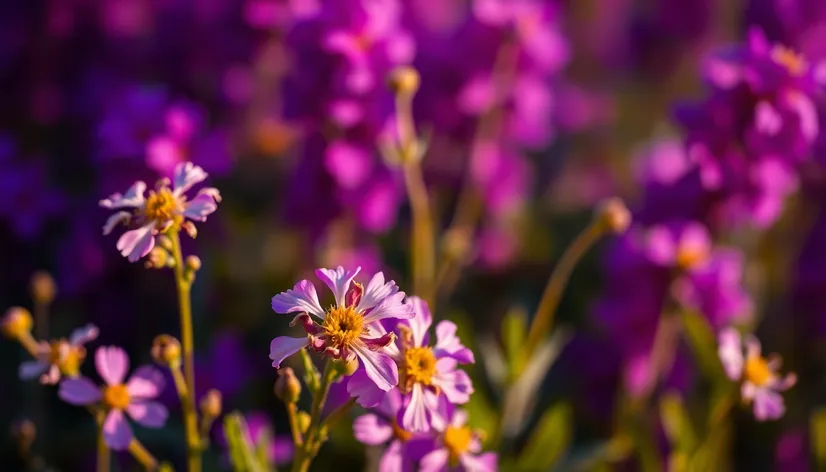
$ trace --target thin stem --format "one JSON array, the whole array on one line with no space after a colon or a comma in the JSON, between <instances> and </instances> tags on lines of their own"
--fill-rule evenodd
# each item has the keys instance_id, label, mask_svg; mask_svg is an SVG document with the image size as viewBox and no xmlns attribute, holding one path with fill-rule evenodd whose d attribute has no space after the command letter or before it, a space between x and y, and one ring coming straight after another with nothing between
<instances>
[{"instance_id":1,"label":"thin stem","mask_svg":"<svg viewBox=\"0 0 826 472\"><path fill-rule=\"evenodd\" d=\"M179 234L179 229L174 229L169 234L173 247L173 256L175 261L174 270L178 294L181 329L181 338L184 375L186 386L186 395L181 396L182 407L187 442L188 472L200 472L202 467L197 412L194 399L195 391L194 352L194 341L190 293L191 283L186 278Z\"/></svg>"},{"instance_id":2,"label":"thin stem","mask_svg":"<svg viewBox=\"0 0 826 472\"><path fill-rule=\"evenodd\" d=\"M321 444L322 439L321 434L321 413L326 402L332 381L335 375L335 371L331 360L327 360L325 368L321 377L321 383L317 392L314 396L311 411L311 420L301 447L298 448L292 469L293 472L306 472L315 457Z\"/></svg>"},{"instance_id":3,"label":"thin stem","mask_svg":"<svg viewBox=\"0 0 826 472\"><path fill-rule=\"evenodd\" d=\"M129 445L128 450L135 460L139 462L147 471L153 471L157 469L158 463L154 456L136 439L133 439Z\"/></svg>"},{"instance_id":4,"label":"thin stem","mask_svg":"<svg viewBox=\"0 0 826 472\"><path fill-rule=\"evenodd\" d=\"M103 416L102 412L97 415L98 428L97 447L97 472L109 472L111 460L110 451L105 441L103 433L104 416Z\"/></svg>"},{"instance_id":5,"label":"thin stem","mask_svg":"<svg viewBox=\"0 0 826 472\"><path fill-rule=\"evenodd\" d=\"M36 359L40 359L40 350L39 346L37 342L30 333L26 333L17 340L21 345L30 355Z\"/></svg>"},{"instance_id":6,"label":"thin stem","mask_svg":"<svg viewBox=\"0 0 826 472\"><path fill-rule=\"evenodd\" d=\"M595 218L565 250L553 271L544 290L538 307L532 320L524 350L525 354L521 359L529 359L536 348L552 327L556 310L561 300L561 296L574 269L582 257L604 233L604 225Z\"/></svg>"},{"instance_id":7,"label":"thin stem","mask_svg":"<svg viewBox=\"0 0 826 472\"><path fill-rule=\"evenodd\" d=\"M302 433L299 428L297 417L298 410L295 402L286 404L289 422L292 435L293 443L296 448L300 448L303 444Z\"/></svg>"}]
</instances>

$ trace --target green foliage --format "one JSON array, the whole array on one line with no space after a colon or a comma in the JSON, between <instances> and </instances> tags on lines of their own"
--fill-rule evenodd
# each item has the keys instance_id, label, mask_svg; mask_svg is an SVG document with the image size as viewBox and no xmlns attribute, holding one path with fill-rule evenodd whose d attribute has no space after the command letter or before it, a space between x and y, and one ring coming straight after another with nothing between
<instances>
[{"instance_id":1,"label":"green foliage","mask_svg":"<svg viewBox=\"0 0 826 472\"><path fill-rule=\"evenodd\" d=\"M524 345L527 335L527 317L525 312L520 309L511 309L505 316L502 321L502 339L509 368L512 377L515 377L516 373L520 371L524 363L523 352Z\"/></svg>"},{"instance_id":2,"label":"green foliage","mask_svg":"<svg viewBox=\"0 0 826 472\"><path fill-rule=\"evenodd\" d=\"M693 312L682 312L681 317L687 340L693 352L695 358L704 375L712 381L725 378L725 373L716 351L717 344L713 330L705 318L701 314Z\"/></svg>"},{"instance_id":3,"label":"green foliage","mask_svg":"<svg viewBox=\"0 0 826 472\"><path fill-rule=\"evenodd\" d=\"M261 463L257 453L257 446L253 445L248 433L248 428L243 416L239 412L234 412L225 416L224 423L224 432L227 440L231 463L233 471L238 472L263 472L271 470L265 467L266 463Z\"/></svg>"},{"instance_id":4,"label":"green foliage","mask_svg":"<svg viewBox=\"0 0 826 472\"><path fill-rule=\"evenodd\" d=\"M531 435L526 446L520 455L518 461L518 465L521 470L549 470L569 448L573 436L572 413L572 407L567 403L562 402L554 405L544 412L539 422Z\"/></svg>"},{"instance_id":5,"label":"green foliage","mask_svg":"<svg viewBox=\"0 0 826 472\"><path fill-rule=\"evenodd\" d=\"M812 413L810 421L810 431L812 450L817 466L817 470L826 470L826 408L821 408Z\"/></svg>"}]
</instances>

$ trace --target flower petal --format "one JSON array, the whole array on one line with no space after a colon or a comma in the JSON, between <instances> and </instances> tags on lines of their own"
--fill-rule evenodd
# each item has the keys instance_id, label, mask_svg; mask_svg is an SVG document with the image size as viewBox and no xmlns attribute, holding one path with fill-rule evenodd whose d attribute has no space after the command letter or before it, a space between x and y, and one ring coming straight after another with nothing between
<instances>
[{"instance_id":1,"label":"flower petal","mask_svg":"<svg viewBox=\"0 0 826 472\"><path fill-rule=\"evenodd\" d=\"M127 258L131 262L135 262L149 253L155 245L154 234L155 221L142 227L125 232L119 239L116 246L123 256Z\"/></svg>"},{"instance_id":2,"label":"flower petal","mask_svg":"<svg viewBox=\"0 0 826 472\"><path fill-rule=\"evenodd\" d=\"M477 456L470 454L465 454L461 456L460 460L465 471L472 472L495 472L497 469L497 455L491 451Z\"/></svg>"},{"instance_id":3,"label":"flower petal","mask_svg":"<svg viewBox=\"0 0 826 472\"><path fill-rule=\"evenodd\" d=\"M18 370L19 376L21 380L29 380L37 378L44 374L50 368L50 364L48 362L38 361L26 361L21 363Z\"/></svg>"},{"instance_id":4,"label":"flower petal","mask_svg":"<svg viewBox=\"0 0 826 472\"><path fill-rule=\"evenodd\" d=\"M430 430L430 424L429 420L431 413L435 411L438 407L438 402L435 395L427 395L427 393L420 384L414 384L411 395L405 408L402 418L402 427L411 432L426 432Z\"/></svg>"},{"instance_id":5,"label":"flower petal","mask_svg":"<svg viewBox=\"0 0 826 472\"><path fill-rule=\"evenodd\" d=\"M364 316L364 323L372 323L386 318L407 319L413 318L414 314L413 307L408 304L404 304L403 300L405 296L405 292L398 292L385 298Z\"/></svg>"},{"instance_id":6,"label":"flower petal","mask_svg":"<svg viewBox=\"0 0 826 472\"><path fill-rule=\"evenodd\" d=\"M437 324L435 329L436 333L436 342L433 349L436 357L450 356L462 364L475 363L475 358L473 352L468 348L464 346L456 335L458 329L455 323L445 320Z\"/></svg>"},{"instance_id":7,"label":"flower petal","mask_svg":"<svg viewBox=\"0 0 826 472\"><path fill-rule=\"evenodd\" d=\"M182 162L177 165L174 172L174 181L173 192L175 196L180 196L194 185L203 181L207 178L208 174L200 167L191 162L187 161L188 162Z\"/></svg>"},{"instance_id":8,"label":"flower petal","mask_svg":"<svg viewBox=\"0 0 826 472\"><path fill-rule=\"evenodd\" d=\"M126 385L129 394L132 398L141 399L149 399L157 397L162 391L164 387L165 381L164 375L157 369L151 366L142 366L133 373Z\"/></svg>"},{"instance_id":9,"label":"flower petal","mask_svg":"<svg viewBox=\"0 0 826 472\"><path fill-rule=\"evenodd\" d=\"M365 414L355 419L353 423L353 429L355 438L362 443L369 445L379 445L383 444L391 439L393 435L393 429L388 421L373 414Z\"/></svg>"},{"instance_id":10,"label":"flower petal","mask_svg":"<svg viewBox=\"0 0 826 472\"><path fill-rule=\"evenodd\" d=\"M349 271L345 270L341 265L336 270L323 268L316 270L316 276L326 284L334 294L336 303L338 307L343 307L345 302L345 296L354 277L360 272L361 268L357 267L353 270Z\"/></svg>"},{"instance_id":11,"label":"flower petal","mask_svg":"<svg viewBox=\"0 0 826 472\"><path fill-rule=\"evenodd\" d=\"M294 354L304 347L308 345L309 341L307 337L296 338L287 336L281 336L273 339L271 343L269 357L273 361L272 365L276 368L280 368L280 364L288 357Z\"/></svg>"},{"instance_id":12,"label":"flower petal","mask_svg":"<svg viewBox=\"0 0 826 472\"><path fill-rule=\"evenodd\" d=\"M449 454L447 449L438 449L426 455L421 459L419 472L442 472L447 471L448 459Z\"/></svg>"},{"instance_id":13,"label":"flower petal","mask_svg":"<svg viewBox=\"0 0 826 472\"><path fill-rule=\"evenodd\" d=\"M200 194L187 203L183 213L184 217L197 221L206 221L206 217L217 210L217 204L212 196L204 194Z\"/></svg>"},{"instance_id":14,"label":"flower petal","mask_svg":"<svg viewBox=\"0 0 826 472\"><path fill-rule=\"evenodd\" d=\"M388 394L388 393L378 388L375 383L368 377L364 368L360 368L349 378L347 386L347 390L351 397L355 398L359 405L365 408L372 408L378 406Z\"/></svg>"},{"instance_id":15,"label":"flower petal","mask_svg":"<svg viewBox=\"0 0 826 472\"><path fill-rule=\"evenodd\" d=\"M378 470L380 472L415 472L414 463L405 453L405 445L401 442L397 440L390 443L384 452L380 460Z\"/></svg>"},{"instance_id":16,"label":"flower petal","mask_svg":"<svg viewBox=\"0 0 826 472\"><path fill-rule=\"evenodd\" d=\"M661 265L670 265L676 260L677 252L677 245L671 232L664 226L659 225L651 228L648 232L646 238L646 252L649 259L654 262Z\"/></svg>"},{"instance_id":17,"label":"flower petal","mask_svg":"<svg viewBox=\"0 0 826 472\"><path fill-rule=\"evenodd\" d=\"M132 431L124 415L122 410L111 410L104 421L103 428L103 435L104 441L112 450L119 451L127 448L133 437Z\"/></svg>"},{"instance_id":18,"label":"flower petal","mask_svg":"<svg viewBox=\"0 0 826 472\"><path fill-rule=\"evenodd\" d=\"M754 415L757 420L762 421L778 419L784 415L785 411L785 407L783 397L778 393L770 389L763 389L761 388L756 390L754 398Z\"/></svg>"},{"instance_id":19,"label":"flower petal","mask_svg":"<svg viewBox=\"0 0 826 472\"><path fill-rule=\"evenodd\" d=\"M439 372L435 375L433 380L434 384L438 386L449 401L454 404L463 404L468 402L474 390L471 380L467 373L458 369L445 372ZM446 360L451 358L445 358L438 361ZM439 368L437 362L437 370Z\"/></svg>"},{"instance_id":20,"label":"flower petal","mask_svg":"<svg viewBox=\"0 0 826 472\"><path fill-rule=\"evenodd\" d=\"M60 384L58 394L59 397L66 402L75 405L88 405L97 402L102 396L99 388L90 380L84 377L68 378L63 380Z\"/></svg>"},{"instance_id":21,"label":"flower petal","mask_svg":"<svg viewBox=\"0 0 826 472\"><path fill-rule=\"evenodd\" d=\"M734 328L727 328L722 330L718 336L718 355L722 363L728 377L732 380L739 380L742 374L744 364L743 351L740 333Z\"/></svg>"},{"instance_id":22,"label":"flower petal","mask_svg":"<svg viewBox=\"0 0 826 472\"><path fill-rule=\"evenodd\" d=\"M168 412L165 406L157 402L151 401L135 401L130 404L126 410L131 418L143 426L153 428L159 428L163 426L168 416Z\"/></svg>"},{"instance_id":23,"label":"flower petal","mask_svg":"<svg viewBox=\"0 0 826 472\"><path fill-rule=\"evenodd\" d=\"M281 293L273 297L271 303L272 309L277 313L285 314L296 312L306 312L324 320L325 313L320 305L315 287L309 280L301 280L292 289Z\"/></svg>"},{"instance_id":24,"label":"flower petal","mask_svg":"<svg viewBox=\"0 0 826 472\"><path fill-rule=\"evenodd\" d=\"M122 383L128 370L129 364L129 360L124 350L114 346L108 347L100 347L96 350L95 357L95 363L99 374L107 385L116 385Z\"/></svg>"},{"instance_id":25,"label":"flower petal","mask_svg":"<svg viewBox=\"0 0 826 472\"><path fill-rule=\"evenodd\" d=\"M384 274L380 271L375 274L370 280L366 286L360 302L358 305L357 310L362 312L373 307L383 299L398 292L399 288L394 281L385 282Z\"/></svg>"},{"instance_id":26,"label":"flower petal","mask_svg":"<svg viewBox=\"0 0 826 472\"><path fill-rule=\"evenodd\" d=\"M97 338L99 334L99 329L93 324L88 324L80 328L75 329L71 334L69 338L69 343L74 346L81 346Z\"/></svg>"},{"instance_id":27,"label":"flower petal","mask_svg":"<svg viewBox=\"0 0 826 472\"><path fill-rule=\"evenodd\" d=\"M380 352L375 352L361 346L355 346L354 350L365 369L366 374L376 385L380 390L387 391L398 385L398 369L396 363L387 354Z\"/></svg>"},{"instance_id":28,"label":"flower petal","mask_svg":"<svg viewBox=\"0 0 826 472\"><path fill-rule=\"evenodd\" d=\"M55 365L51 365L47 371L40 377L40 383L44 385L54 385L58 383L61 378L61 373L59 367Z\"/></svg>"},{"instance_id":29,"label":"flower petal","mask_svg":"<svg viewBox=\"0 0 826 472\"><path fill-rule=\"evenodd\" d=\"M432 323L432 316L426 301L416 296L412 296L407 299L407 304L411 306L414 316L407 320L407 324L411 329L415 346L420 347L425 344L425 338Z\"/></svg>"},{"instance_id":30,"label":"flower petal","mask_svg":"<svg viewBox=\"0 0 826 472\"><path fill-rule=\"evenodd\" d=\"M99 204L101 207L110 209L127 208L137 208L143 205L145 201L144 194L147 185L141 181L136 181L127 191L124 196L119 193L112 194L109 198L101 200Z\"/></svg>"},{"instance_id":31,"label":"flower petal","mask_svg":"<svg viewBox=\"0 0 826 472\"><path fill-rule=\"evenodd\" d=\"M106 235L110 234L115 227L121 223L125 224L129 222L131 218L131 213L124 211L120 211L110 216L103 227L103 234Z\"/></svg>"}]
</instances>

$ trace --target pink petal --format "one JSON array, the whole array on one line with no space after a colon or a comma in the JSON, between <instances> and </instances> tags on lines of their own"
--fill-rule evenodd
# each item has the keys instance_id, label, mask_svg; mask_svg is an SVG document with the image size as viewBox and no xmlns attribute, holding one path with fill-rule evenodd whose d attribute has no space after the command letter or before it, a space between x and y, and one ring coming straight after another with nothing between
<instances>
[{"instance_id":1,"label":"pink petal","mask_svg":"<svg viewBox=\"0 0 826 472\"><path fill-rule=\"evenodd\" d=\"M162 391L164 387L165 381L164 375L156 368L149 366L142 366L136 370L130 378L126 385L129 393L132 398L141 399L149 399L157 397Z\"/></svg>"},{"instance_id":2,"label":"pink petal","mask_svg":"<svg viewBox=\"0 0 826 472\"><path fill-rule=\"evenodd\" d=\"M386 392L378 388L375 383L367 375L364 369L359 369L349 378L347 386L347 390L351 397L356 398L356 400L363 408L371 408L375 407L381 403L387 394Z\"/></svg>"},{"instance_id":3,"label":"pink petal","mask_svg":"<svg viewBox=\"0 0 826 472\"><path fill-rule=\"evenodd\" d=\"M110 216L107 220L102 230L104 235L110 234L113 229L117 226L122 223L128 223L131 218L131 213L124 211L120 211Z\"/></svg>"},{"instance_id":4,"label":"pink petal","mask_svg":"<svg viewBox=\"0 0 826 472\"><path fill-rule=\"evenodd\" d=\"M129 360L124 350L114 346L108 347L99 347L95 354L95 363L99 374L107 385L115 385L122 384L129 367Z\"/></svg>"},{"instance_id":5,"label":"pink petal","mask_svg":"<svg viewBox=\"0 0 826 472\"><path fill-rule=\"evenodd\" d=\"M351 144L344 141L335 141L328 146L325 152L324 159L325 166L329 173L339 185L342 189L355 189L362 184L369 175L372 169L373 163L373 159L369 150L361 146Z\"/></svg>"},{"instance_id":6,"label":"pink petal","mask_svg":"<svg viewBox=\"0 0 826 472\"><path fill-rule=\"evenodd\" d=\"M383 299L398 292L399 288L393 280L386 282L383 272L377 272L370 280L366 286L363 294L357 308L359 312L372 308L376 305Z\"/></svg>"},{"instance_id":7,"label":"pink petal","mask_svg":"<svg viewBox=\"0 0 826 472\"><path fill-rule=\"evenodd\" d=\"M143 181L138 181L128 189L125 195L118 193L112 195L108 198L100 201L99 205L104 208L112 209L125 208L135 208L140 207L145 203L144 193L146 189L146 185Z\"/></svg>"},{"instance_id":8,"label":"pink petal","mask_svg":"<svg viewBox=\"0 0 826 472\"><path fill-rule=\"evenodd\" d=\"M666 227L657 225L651 228L647 233L646 252L649 258L654 262L661 265L671 265L675 260L677 253L677 247L674 238L671 233Z\"/></svg>"},{"instance_id":9,"label":"pink petal","mask_svg":"<svg viewBox=\"0 0 826 472\"><path fill-rule=\"evenodd\" d=\"M39 379L41 384L46 385L55 385L60 381L61 377L61 373L59 368L55 365L51 365L47 371Z\"/></svg>"},{"instance_id":10,"label":"pink petal","mask_svg":"<svg viewBox=\"0 0 826 472\"><path fill-rule=\"evenodd\" d=\"M146 159L148 167L162 175L168 176L173 169L180 163L186 160L180 143L166 136L161 136L153 139L148 143L146 149L147 157Z\"/></svg>"},{"instance_id":11,"label":"pink petal","mask_svg":"<svg viewBox=\"0 0 826 472\"><path fill-rule=\"evenodd\" d=\"M497 469L497 454L490 452L476 456L469 454L462 455L460 460L462 465L466 471L481 472L495 472Z\"/></svg>"},{"instance_id":12,"label":"pink petal","mask_svg":"<svg viewBox=\"0 0 826 472\"><path fill-rule=\"evenodd\" d=\"M181 162L176 166L174 174L174 193L176 196L180 196L194 185L203 181L207 178L208 174L200 167L191 162L187 161L188 162Z\"/></svg>"},{"instance_id":13,"label":"pink petal","mask_svg":"<svg viewBox=\"0 0 826 472\"><path fill-rule=\"evenodd\" d=\"M353 429L355 438L362 443L369 445L379 445L383 444L391 439L393 435L393 428L386 420L381 418L374 414L365 414L355 419L353 423Z\"/></svg>"},{"instance_id":14,"label":"pink petal","mask_svg":"<svg viewBox=\"0 0 826 472\"><path fill-rule=\"evenodd\" d=\"M75 405L88 405L96 402L100 400L102 396L100 390L95 384L85 377L79 377L77 378L68 378L63 380L60 384L58 394L59 397L66 402Z\"/></svg>"},{"instance_id":15,"label":"pink petal","mask_svg":"<svg viewBox=\"0 0 826 472\"><path fill-rule=\"evenodd\" d=\"M696 222L691 222L684 228L680 237L679 245L681 251L688 251L699 254L708 254L711 250L712 242L709 234L704 225Z\"/></svg>"},{"instance_id":16,"label":"pink petal","mask_svg":"<svg viewBox=\"0 0 826 472\"><path fill-rule=\"evenodd\" d=\"M432 317L427 302L416 296L412 296L407 300L407 304L411 306L414 316L407 320L407 324L411 329L415 346L423 346L426 335L432 323Z\"/></svg>"},{"instance_id":17,"label":"pink petal","mask_svg":"<svg viewBox=\"0 0 826 472\"><path fill-rule=\"evenodd\" d=\"M124 415L122 410L111 410L105 420L103 426L103 435L105 443L114 451L126 450L133 437L132 431Z\"/></svg>"},{"instance_id":18,"label":"pink petal","mask_svg":"<svg viewBox=\"0 0 826 472\"><path fill-rule=\"evenodd\" d=\"M288 357L296 353L304 347L308 345L309 341L307 337L295 338L287 336L280 336L272 340L270 348L270 353L269 357L273 361L272 365L276 368L280 368L280 364Z\"/></svg>"},{"instance_id":19,"label":"pink petal","mask_svg":"<svg viewBox=\"0 0 826 472\"><path fill-rule=\"evenodd\" d=\"M739 332L733 328L727 328L722 330L718 336L718 355L722 363L728 377L732 380L739 380L742 374L744 362L741 338Z\"/></svg>"},{"instance_id":20,"label":"pink petal","mask_svg":"<svg viewBox=\"0 0 826 472\"><path fill-rule=\"evenodd\" d=\"M769 389L758 389L754 398L754 414L756 419L760 421L773 420L778 419L785 414L785 407L783 397L778 393Z\"/></svg>"},{"instance_id":21,"label":"pink petal","mask_svg":"<svg viewBox=\"0 0 826 472\"><path fill-rule=\"evenodd\" d=\"M438 323L435 329L437 339L434 348L434 353L438 358L448 354L462 364L475 363L475 358L473 352L468 348L464 346L456 335L458 329L455 323L446 320Z\"/></svg>"},{"instance_id":22,"label":"pink petal","mask_svg":"<svg viewBox=\"0 0 826 472\"><path fill-rule=\"evenodd\" d=\"M127 258L131 262L135 262L149 253L154 246L154 231L155 221L140 228L125 232L119 239L116 246L123 256Z\"/></svg>"},{"instance_id":23,"label":"pink petal","mask_svg":"<svg viewBox=\"0 0 826 472\"><path fill-rule=\"evenodd\" d=\"M212 196L204 194L199 194L192 200L187 203L183 213L184 217L197 221L206 221L206 217L217 210L217 204Z\"/></svg>"},{"instance_id":24,"label":"pink petal","mask_svg":"<svg viewBox=\"0 0 826 472\"><path fill-rule=\"evenodd\" d=\"M402 419L402 425L404 429L413 432L425 432L430 430L430 424L429 420L430 414L438 408L438 401L435 395L428 395L429 391L427 393L419 383L413 386L412 392L407 405L405 408Z\"/></svg>"},{"instance_id":25,"label":"pink petal","mask_svg":"<svg viewBox=\"0 0 826 472\"><path fill-rule=\"evenodd\" d=\"M422 457L420 464L419 472L442 472L447 471L448 459L448 453L447 449L438 449Z\"/></svg>"},{"instance_id":26,"label":"pink petal","mask_svg":"<svg viewBox=\"0 0 826 472\"><path fill-rule=\"evenodd\" d=\"M367 375L376 385L380 389L386 392L398 385L398 369L396 363L387 355L381 352L375 352L363 347L356 347L354 350L359 358L364 369Z\"/></svg>"},{"instance_id":27,"label":"pink petal","mask_svg":"<svg viewBox=\"0 0 826 472\"><path fill-rule=\"evenodd\" d=\"M318 298L316 290L312 283L307 280L302 280L295 285L292 289L281 293L273 297L271 303L272 309L277 313L285 314L296 312L305 312L314 315L320 319L324 319L325 313L321 307Z\"/></svg>"},{"instance_id":28,"label":"pink petal","mask_svg":"<svg viewBox=\"0 0 826 472\"><path fill-rule=\"evenodd\" d=\"M361 268L357 266L355 270L347 271L341 265L336 269L327 269L323 268L316 270L316 276L326 284L334 294L337 306L344 307L345 296L354 277L360 272Z\"/></svg>"},{"instance_id":29,"label":"pink petal","mask_svg":"<svg viewBox=\"0 0 826 472\"><path fill-rule=\"evenodd\" d=\"M69 343L74 346L81 346L97 338L99 334L99 330L94 324L87 324L87 325L77 329L72 332L69 339Z\"/></svg>"},{"instance_id":30,"label":"pink petal","mask_svg":"<svg viewBox=\"0 0 826 472\"><path fill-rule=\"evenodd\" d=\"M137 401L132 403L127 407L127 411L130 417L143 426L153 428L159 428L163 426L168 416L168 412L165 406L157 402L150 401L146 402Z\"/></svg>"},{"instance_id":31,"label":"pink petal","mask_svg":"<svg viewBox=\"0 0 826 472\"><path fill-rule=\"evenodd\" d=\"M404 319L410 319L414 317L413 305L405 304L403 302L405 296L405 292L398 292L385 298L364 316L364 323L373 323L387 318Z\"/></svg>"},{"instance_id":32,"label":"pink petal","mask_svg":"<svg viewBox=\"0 0 826 472\"><path fill-rule=\"evenodd\" d=\"M474 390L471 380L467 373L462 370L453 370L445 372L439 372L434 379L434 384L438 386L449 401L453 404L463 404L468 402Z\"/></svg>"},{"instance_id":33,"label":"pink petal","mask_svg":"<svg viewBox=\"0 0 826 472\"><path fill-rule=\"evenodd\" d=\"M407 458L404 453L404 446L400 441L396 440L396 441L391 442L384 452L379 464L378 472L413 472L415 469L412 464L412 460Z\"/></svg>"}]
</instances>

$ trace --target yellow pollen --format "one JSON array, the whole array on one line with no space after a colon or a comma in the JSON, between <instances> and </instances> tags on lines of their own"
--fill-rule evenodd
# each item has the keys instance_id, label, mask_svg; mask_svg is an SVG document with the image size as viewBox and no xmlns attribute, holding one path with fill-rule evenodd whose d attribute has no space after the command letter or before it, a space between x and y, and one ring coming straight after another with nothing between
<instances>
[{"instance_id":1,"label":"yellow pollen","mask_svg":"<svg viewBox=\"0 0 826 472\"><path fill-rule=\"evenodd\" d=\"M148 197L147 197L143 211L144 216L148 220L160 222L165 222L173 219L177 215L179 204L177 200L168 188L161 188L156 192L151 190Z\"/></svg>"},{"instance_id":2,"label":"yellow pollen","mask_svg":"<svg viewBox=\"0 0 826 472\"><path fill-rule=\"evenodd\" d=\"M707 253L701 249L689 247L682 247L678 249L676 257L676 263L678 267L684 270L690 269L696 267L706 260L707 256Z\"/></svg>"},{"instance_id":3,"label":"yellow pollen","mask_svg":"<svg viewBox=\"0 0 826 472\"><path fill-rule=\"evenodd\" d=\"M769 365L767 360L760 356L749 357L746 362L744 374L744 379L757 386L763 386L770 382L774 376L774 374Z\"/></svg>"},{"instance_id":4,"label":"yellow pollen","mask_svg":"<svg viewBox=\"0 0 826 472\"><path fill-rule=\"evenodd\" d=\"M323 324L325 332L333 346L340 349L352 346L365 332L364 321L363 316L350 306L343 308L333 308L328 312Z\"/></svg>"},{"instance_id":5,"label":"yellow pollen","mask_svg":"<svg viewBox=\"0 0 826 472\"><path fill-rule=\"evenodd\" d=\"M449 459L452 466L458 466L461 455L467 452L470 446L472 438L472 434L470 429L466 427L460 427L448 426L445 431L443 437L444 446L449 450Z\"/></svg>"},{"instance_id":6,"label":"yellow pollen","mask_svg":"<svg viewBox=\"0 0 826 472\"><path fill-rule=\"evenodd\" d=\"M436 371L436 359L430 347L414 347L406 350L404 358L404 373L408 381L422 384L427 386L431 385L433 377Z\"/></svg>"},{"instance_id":7,"label":"yellow pollen","mask_svg":"<svg viewBox=\"0 0 826 472\"><path fill-rule=\"evenodd\" d=\"M793 75L801 75L805 73L808 67L808 63L802 54L800 54L789 48L779 45L772 47L771 56L775 63L779 64L786 69Z\"/></svg>"},{"instance_id":8,"label":"yellow pollen","mask_svg":"<svg viewBox=\"0 0 826 472\"><path fill-rule=\"evenodd\" d=\"M80 366L85 358L86 352L82 346L73 346L63 339L50 342L50 350L48 356L48 362L53 365L57 366L62 374L67 376L74 377L79 375L80 371Z\"/></svg>"},{"instance_id":9,"label":"yellow pollen","mask_svg":"<svg viewBox=\"0 0 826 472\"><path fill-rule=\"evenodd\" d=\"M118 384L116 385L112 385L105 388L103 394L103 401L109 408L123 410L130 404L131 399L128 391L125 385Z\"/></svg>"}]
</instances>

